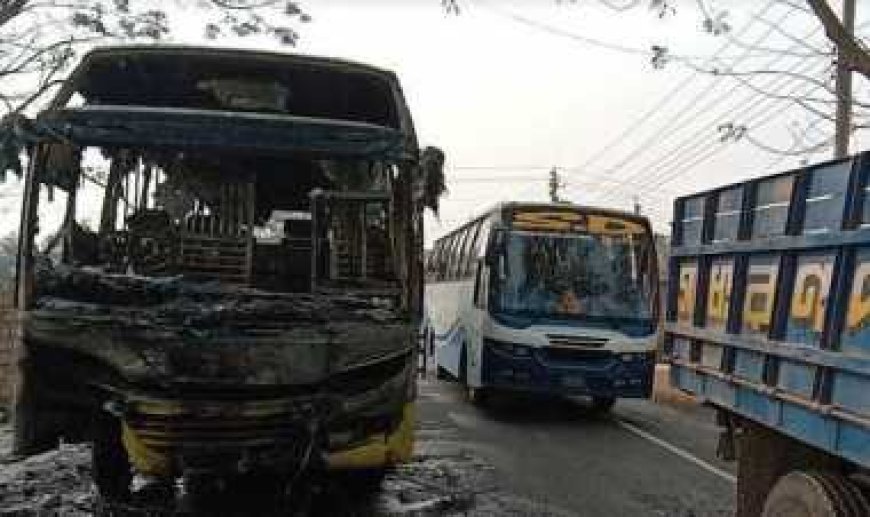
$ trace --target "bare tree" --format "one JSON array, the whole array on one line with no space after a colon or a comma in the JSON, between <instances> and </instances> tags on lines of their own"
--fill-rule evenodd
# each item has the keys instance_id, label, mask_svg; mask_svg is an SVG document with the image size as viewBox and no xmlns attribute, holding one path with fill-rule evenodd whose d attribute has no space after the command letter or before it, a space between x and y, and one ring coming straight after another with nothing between
<instances>
[{"instance_id":1,"label":"bare tree","mask_svg":"<svg viewBox=\"0 0 870 517\"><path fill-rule=\"evenodd\" d=\"M177 29L184 15L189 19L183 30L189 38L188 26L193 24L203 37L213 40L225 37L273 36L281 45L294 45L299 37L294 27L311 19L296 2L287 0L203 0L194 2L185 0L0 0L0 134L0 176L10 169L20 175L19 155L24 143L13 131L3 131L26 123L22 115L40 104L65 75L82 51L97 44L121 42L159 42L177 40Z\"/></svg>"},{"instance_id":2,"label":"bare tree","mask_svg":"<svg viewBox=\"0 0 870 517\"><path fill-rule=\"evenodd\" d=\"M294 45L299 35L292 27L296 22L306 22L311 18L292 0L208 0L196 2L177 0L0 0L0 115L22 112L54 85L82 49L100 43L127 41L159 42L173 38L173 18L192 10L203 36L210 40L229 35L241 36L272 35L283 45Z\"/></svg>"},{"instance_id":3,"label":"bare tree","mask_svg":"<svg viewBox=\"0 0 870 517\"><path fill-rule=\"evenodd\" d=\"M838 51L838 59L846 63L852 71L870 79L870 49L855 36L847 31L826 0L806 0L815 15L824 28L827 37Z\"/></svg>"}]
</instances>

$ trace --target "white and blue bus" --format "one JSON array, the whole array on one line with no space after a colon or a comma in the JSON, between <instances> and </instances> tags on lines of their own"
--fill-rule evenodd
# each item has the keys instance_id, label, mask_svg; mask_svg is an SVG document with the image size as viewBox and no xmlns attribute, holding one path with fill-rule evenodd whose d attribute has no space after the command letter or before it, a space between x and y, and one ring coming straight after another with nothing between
<instances>
[{"instance_id":1,"label":"white and blue bus","mask_svg":"<svg viewBox=\"0 0 870 517\"><path fill-rule=\"evenodd\" d=\"M653 234L645 217L616 211L565 204L508 203L500 205L437 240L426 261L425 335L434 354L440 377L451 376L467 386L470 401L481 404L492 391L516 391L560 395L583 395L591 397L594 409L607 411L618 397L648 397L651 392L659 325L658 273Z\"/></svg>"}]
</instances>

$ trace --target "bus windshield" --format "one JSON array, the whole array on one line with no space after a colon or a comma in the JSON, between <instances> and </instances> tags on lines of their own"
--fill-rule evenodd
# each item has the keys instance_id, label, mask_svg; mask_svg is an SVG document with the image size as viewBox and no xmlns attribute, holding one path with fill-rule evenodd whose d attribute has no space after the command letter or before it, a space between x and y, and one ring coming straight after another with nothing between
<instances>
[{"instance_id":1,"label":"bus windshield","mask_svg":"<svg viewBox=\"0 0 870 517\"><path fill-rule=\"evenodd\" d=\"M653 316L652 242L648 235L628 234L620 235L531 233L527 232L511 232L506 237L503 277L496 289L494 304L498 312L517 316L571 318L607 321L650 322Z\"/></svg>"}]
</instances>

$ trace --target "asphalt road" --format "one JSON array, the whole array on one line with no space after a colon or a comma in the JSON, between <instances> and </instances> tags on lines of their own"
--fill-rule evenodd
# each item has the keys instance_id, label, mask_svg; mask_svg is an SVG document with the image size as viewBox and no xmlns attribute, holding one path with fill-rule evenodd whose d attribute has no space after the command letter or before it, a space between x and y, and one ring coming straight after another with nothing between
<instances>
[{"instance_id":1,"label":"asphalt road","mask_svg":"<svg viewBox=\"0 0 870 517\"><path fill-rule=\"evenodd\" d=\"M468 404L459 385L430 378L420 381L415 459L392 470L377 491L359 491L342 475L316 483L294 500L299 507L274 506L246 488L229 487L215 500L223 515L284 517L305 515L310 517L527 516L730 516L732 508L733 472L713 458L717 432L709 410L688 404L665 405L644 401L620 401L611 415L596 416L580 401L502 400L491 409L481 410ZM0 515L93 515L99 504L92 487L88 445L67 445L23 460L3 456L10 435L7 427L0 426ZM115 516L172 515L167 506L172 501L147 498L142 506L112 509ZM207 511L198 514L212 516L218 513Z\"/></svg>"},{"instance_id":2,"label":"asphalt road","mask_svg":"<svg viewBox=\"0 0 870 517\"><path fill-rule=\"evenodd\" d=\"M610 415L596 416L589 411L584 401L498 400L493 408L477 409L464 401L464 392L457 384L430 378L421 381L418 420L424 449L427 430L437 429L451 434L451 440L466 454L491 467L491 478L500 491L533 503L533 514L597 516L728 516L733 510L733 465L716 460L714 456L717 434L712 412L705 408L687 404L658 404L645 400L619 401Z\"/></svg>"}]
</instances>

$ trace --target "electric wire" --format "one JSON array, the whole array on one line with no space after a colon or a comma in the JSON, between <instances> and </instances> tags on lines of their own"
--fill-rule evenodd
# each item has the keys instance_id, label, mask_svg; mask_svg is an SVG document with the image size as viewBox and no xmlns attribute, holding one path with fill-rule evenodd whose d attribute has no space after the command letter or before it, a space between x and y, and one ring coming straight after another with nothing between
<instances>
[{"instance_id":1,"label":"electric wire","mask_svg":"<svg viewBox=\"0 0 870 517\"><path fill-rule=\"evenodd\" d=\"M642 167L638 167L638 172L629 177L641 180L641 185L646 186L654 183L657 179L655 175L650 173L650 169L661 167L664 163L673 162L680 159L687 153L691 153L697 143L691 143L698 140L699 133L694 132L687 138L683 139L679 145L673 146L666 152L662 154L650 164L648 163ZM733 96L735 89L743 89L746 85L739 85L735 88L727 91L690 113L694 114L694 111L701 113L715 111L715 107L724 101ZM669 137L675 136L684 129L690 128L698 119L693 117L690 123L682 125L656 144L660 147L663 142L673 140ZM734 109L744 102L748 102L751 97L745 97L746 100L740 102L714 118L721 119L723 115L732 116L732 120L736 120L731 114ZM784 77L776 76L765 83L765 88L770 88L778 82L782 82ZM782 60L781 56L769 61L765 66L771 66ZM602 198L606 199L612 196L615 191L603 192ZM790 70L800 69L803 62L796 62ZM804 37L810 37L821 29L817 27ZM617 172L618 167L612 167L607 171L611 174ZM748 112L748 108L744 108L741 112L741 116L745 116ZM623 166L630 161L624 159L618 165ZM645 144L649 145L653 142L649 141ZM750 107L757 106L757 102ZM756 94L760 98L764 98Z\"/></svg>"}]
</instances>

